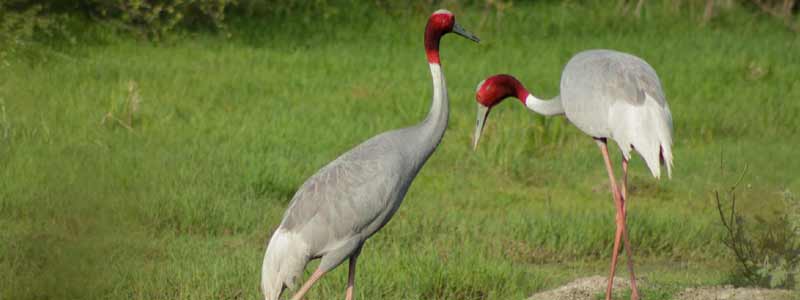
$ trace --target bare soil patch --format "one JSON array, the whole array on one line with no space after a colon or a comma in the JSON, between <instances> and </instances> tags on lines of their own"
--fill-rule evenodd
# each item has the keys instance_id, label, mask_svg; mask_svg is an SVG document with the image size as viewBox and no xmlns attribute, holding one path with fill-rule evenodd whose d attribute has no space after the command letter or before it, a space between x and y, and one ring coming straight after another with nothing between
<instances>
[{"instance_id":1,"label":"bare soil patch","mask_svg":"<svg viewBox=\"0 0 800 300\"><path fill-rule=\"evenodd\" d=\"M731 286L715 286L707 287L689 288L674 295L673 299L678 300L800 300L800 293L786 290L765 289L755 288L738 288ZM590 276L592 277L579 278L563 286L557 288L532 295L528 300L596 300L597 296L604 294L607 282L605 277L601 276ZM614 293L629 289L629 280L619 277L615 277L614 282ZM636 280L640 287L647 286L647 283Z\"/></svg>"},{"instance_id":2,"label":"bare soil patch","mask_svg":"<svg viewBox=\"0 0 800 300\"><path fill-rule=\"evenodd\" d=\"M771 300L800 299L800 295L787 290L766 289L754 288L736 288L732 286L718 286L716 287L709 287L689 288L675 295L674 299L679 300L704 300L708 299L721 300Z\"/></svg>"},{"instance_id":3,"label":"bare soil patch","mask_svg":"<svg viewBox=\"0 0 800 300\"><path fill-rule=\"evenodd\" d=\"M590 277L580 278L565 285L552 290L546 291L532 295L528 300L595 300L597 294L605 293L607 282L606 277L600 276L592 276ZM614 291L618 291L629 287L629 280L619 277L615 277L614 282Z\"/></svg>"}]
</instances>

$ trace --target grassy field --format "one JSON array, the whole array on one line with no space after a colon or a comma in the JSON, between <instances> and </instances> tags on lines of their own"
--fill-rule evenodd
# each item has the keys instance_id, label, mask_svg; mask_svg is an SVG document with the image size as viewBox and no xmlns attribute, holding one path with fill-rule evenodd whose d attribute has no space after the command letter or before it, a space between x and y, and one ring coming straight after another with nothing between
<instances>
[{"instance_id":1,"label":"grassy field","mask_svg":"<svg viewBox=\"0 0 800 300\"><path fill-rule=\"evenodd\" d=\"M372 11L346 20L235 22L231 38L206 34L187 34L158 45L119 37L62 49L46 61L20 61L0 70L0 271L0 299L257 299L263 249L297 187L320 167L354 145L382 131L414 124L423 119L430 104L431 82L421 42L427 12L399 18ZM800 38L766 17L731 10L704 27L687 14L671 14L655 8L638 21L588 4L519 5L501 14L454 7L459 23L484 39L480 46L450 35L442 42L442 59L451 98L450 125L442 143L417 178L395 218L367 243L359 263L357 299L519 299L585 275L606 274L613 235L613 208L599 151L593 142L561 117L543 118L510 101L495 109L477 153L469 148L474 121L474 87L491 73L513 73L541 97L556 96L561 68L574 53L591 48L611 48L636 54L649 62L660 75L675 120L674 179L655 181L637 156L632 162L629 226L640 273L650 284L643 292L652 299L663 299L688 286L732 283L733 261L720 241L722 234L711 191L729 186L749 166L738 194L743 212L766 215L779 208L784 191L800 192L800 76ZM344 266L335 270L310 291L309 299L343 298L347 271ZM131 79L137 83L142 106L130 130L105 115L125 120L123 106Z\"/></svg>"}]
</instances>

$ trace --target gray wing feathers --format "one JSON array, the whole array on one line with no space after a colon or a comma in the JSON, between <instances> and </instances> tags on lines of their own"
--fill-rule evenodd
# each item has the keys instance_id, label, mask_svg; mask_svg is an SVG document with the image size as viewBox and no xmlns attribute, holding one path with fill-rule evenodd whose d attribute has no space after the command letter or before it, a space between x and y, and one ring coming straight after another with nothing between
<instances>
[{"instance_id":1,"label":"gray wing feathers","mask_svg":"<svg viewBox=\"0 0 800 300\"><path fill-rule=\"evenodd\" d=\"M279 229L294 235L308 248L308 258L322 258L318 269L326 271L334 268L360 248L364 240L373 234L386 223L399 204L396 197L402 197L404 193L396 193L398 187L402 182L402 168L398 168L402 158L400 153L392 150L395 140L389 135L380 135L365 142L344 154L321 169L304 183L296 193L287 210Z\"/></svg>"},{"instance_id":2,"label":"gray wing feathers","mask_svg":"<svg viewBox=\"0 0 800 300\"><path fill-rule=\"evenodd\" d=\"M311 231L327 232L327 238L319 237L314 240L323 241L332 238L342 238L358 233L371 224L385 210L389 200L389 192L398 180L398 174L391 172L391 165L399 160L393 152L376 149L381 144L365 142L331 162L306 181L296 193L285 216L281 227L291 231L301 231L304 226L311 224L319 228ZM371 199L364 199L367 194Z\"/></svg>"},{"instance_id":3,"label":"gray wing feathers","mask_svg":"<svg viewBox=\"0 0 800 300\"><path fill-rule=\"evenodd\" d=\"M645 94L649 94L659 105L665 105L666 103L659 79L654 69L642 59L629 54L608 50L593 50L580 53L569 63L575 67L567 69L575 71L566 75L583 77L593 83L590 91L592 95L602 95L612 101L624 101L636 105L642 105L645 101Z\"/></svg>"}]
</instances>

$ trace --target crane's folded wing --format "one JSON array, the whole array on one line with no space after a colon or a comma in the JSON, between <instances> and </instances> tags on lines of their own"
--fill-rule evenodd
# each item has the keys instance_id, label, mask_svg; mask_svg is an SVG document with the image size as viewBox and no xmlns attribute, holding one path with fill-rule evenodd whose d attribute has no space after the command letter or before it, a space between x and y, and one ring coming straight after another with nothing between
<instances>
[{"instance_id":1,"label":"crane's folded wing","mask_svg":"<svg viewBox=\"0 0 800 300\"><path fill-rule=\"evenodd\" d=\"M313 225L317 231L332 238L342 238L356 234L373 223L380 216L390 209L389 205L391 192L397 185L399 176L391 166L397 159L390 153L381 153L364 157L347 153L324 167L304 183L294 196L284 218L282 226L285 230L298 231Z\"/></svg>"}]
</instances>

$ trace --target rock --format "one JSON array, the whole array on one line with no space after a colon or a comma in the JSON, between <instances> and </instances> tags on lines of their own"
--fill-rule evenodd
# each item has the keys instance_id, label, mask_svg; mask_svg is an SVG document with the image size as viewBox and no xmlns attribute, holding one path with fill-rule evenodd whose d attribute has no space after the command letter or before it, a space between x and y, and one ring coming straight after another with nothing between
<instances>
[{"instance_id":1,"label":"rock","mask_svg":"<svg viewBox=\"0 0 800 300\"><path fill-rule=\"evenodd\" d=\"M531 296L528 300L594 300L598 294L604 295L607 284L606 278L602 276L594 276L577 279L565 285L555 289L535 294ZM619 277L615 277L613 290L616 292L629 288L630 280ZM639 283L638 278L636 283Z\"/></svg>"}]
</instances>

